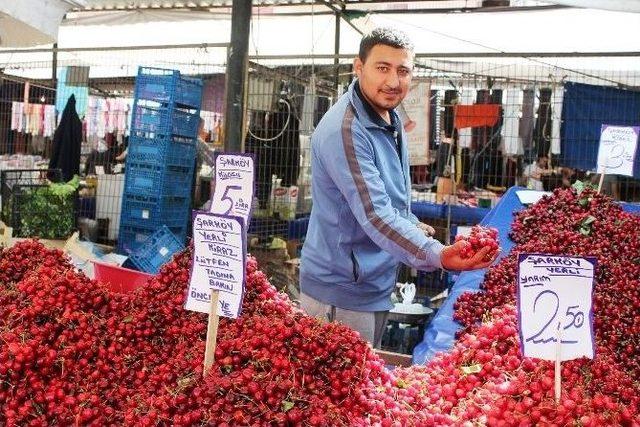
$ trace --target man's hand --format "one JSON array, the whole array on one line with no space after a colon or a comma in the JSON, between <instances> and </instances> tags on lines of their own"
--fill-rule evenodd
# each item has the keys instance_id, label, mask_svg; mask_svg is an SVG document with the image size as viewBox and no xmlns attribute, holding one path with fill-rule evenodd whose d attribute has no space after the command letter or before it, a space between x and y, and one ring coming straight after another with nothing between
<instances>
[{"instance_id":1,"label":"man's hand","mask_svg":"<svg viewBox=\"0 0 640 427\"><path fill-rule=\"evenodd\" d=\"M471 258L462 258L460 254L461 249L465 245L464 241L458 241L452 245L444 247L441 253L441 263L443 268L449 270L462 271L480 269L488 267L494 262L500 251L498 250L490 256L491 248L487 247L484 247L480 250Z\"/></svg>"},{"instance_id":2,"label":"man's hand","mask_svg":"<svg viewBox=\"0 0 640 427\"><path fill-rule=\"evenodd\" d=\"M431 237L435 235L435 229L431 226L421 222L420 222L416 224L417 228L418 228L424 232L427 237Z\"/></svg>"}]
</instances>

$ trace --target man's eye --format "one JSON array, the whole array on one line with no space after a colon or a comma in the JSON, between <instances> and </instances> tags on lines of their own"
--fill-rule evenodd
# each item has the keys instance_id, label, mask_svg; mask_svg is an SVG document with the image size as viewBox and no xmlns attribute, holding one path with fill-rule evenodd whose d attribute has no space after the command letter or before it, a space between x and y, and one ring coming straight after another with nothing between
<instances>
[{"instance_id":1,"label":"man's eye","mask_svg":"<svg viewBox=\"0 0 640 427\"><path fill-rule=\"evenodd\" d=\"M405 76L409 75L409 71L404 69L400 69L398 72L399 75L404 77Z\"/></svg>"},{"instance_id":2,"label":"man's eye","mask_svg":"<svg viewBox=\"0 0 640 427\"><path fill-rule=\"evenodd\" d=\"M380 66L379 65L378 70L382 72L386 72L390 69L388 67L384 66Z\"/></svg>"}]
</instances>

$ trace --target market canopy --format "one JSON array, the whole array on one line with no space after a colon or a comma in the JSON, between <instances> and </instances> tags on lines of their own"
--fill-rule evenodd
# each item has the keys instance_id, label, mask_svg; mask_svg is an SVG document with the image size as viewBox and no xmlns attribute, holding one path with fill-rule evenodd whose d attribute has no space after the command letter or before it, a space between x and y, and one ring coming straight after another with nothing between
<instances>
[{"instance_id":1,"label":"market canopy","mask_svg":"<svg viewBox=\"0 0 640 427\"><path fill-rule=\"evenodd\" d=\"M68 0L52 0L44 2L37 0L22 0L18 1L0 1L0 47L24 47L56 42L58 34L58 28L65 14L74 7L84 6L84 1Z\"/></svg>"},{"instance_id":2,"label":"market canopy","mask_svg":"<svg viewBox=\"0 0 640 427\"><path fill-rule=\"evenodd\" d=\"M589 9L567 8L524 10L512 7L510 11L473 13L373 13L349 17L353 26L364 31L379 25L392 26L406 31L416 44L416 52L449 55L466 52L467 56L439 58L448 69L457 72L469 71L469 64L497 64L491 70L491 75L528 76L533 72L540 76L539 67L553 67L623 73L632 81L640 70L640 41L636 34L640 24L640 14ZM224 44L229 42L231 27L229 13L219 10L180 10L161 8L148 9L70 12L60 27L58 45L62 48L99 48L117 46L157 46L212 43ZM257 8L252 18L249 42L249 54L255 56L279 56L280 60L273 59L272 64L302 63L299 57L293 63L291 57L316 56L315 63L333 63L335 25L335 15L320 13L326 6L308 6L312 13L284 16L271 12L277 8ZM135 50L113 53L102 50L72 54L74 65L91 65L91 77L134 75L136 70L120 66L126 64L149 63L146 56L155 54ZM34 62L51 63L51 53L4 54L0 50L0 65L25 70ZM340 52L344 55L354 55L362 35L351 26L342 24L340 34ZM583 53L623 52L627 54L609 58L564 56L548 57L543 60L526 58L556 52ZM206 59L203 55L192 58L181 52L172 52L172 56L156 57L159 67L168 62L187 63ZM209 49L206 61L223 66L226 56L224 49ZM65 66L65 55L60 54L59 65ZM50 71L42 70L40 78L48 78ZM38 78L37 74L22 72L25 77ZM495 58L482 58L486 54L504 56ZM98 2L87 0L87 7ZM193 3L210 5L214 1ZM478 54L480 58L469 58L473 54ZM325 55L325 59L318 59L317 55ZM106 70L107 61L113 66ZM507 55L516 52L520 55Z\"/></svg>"}]
</instances>

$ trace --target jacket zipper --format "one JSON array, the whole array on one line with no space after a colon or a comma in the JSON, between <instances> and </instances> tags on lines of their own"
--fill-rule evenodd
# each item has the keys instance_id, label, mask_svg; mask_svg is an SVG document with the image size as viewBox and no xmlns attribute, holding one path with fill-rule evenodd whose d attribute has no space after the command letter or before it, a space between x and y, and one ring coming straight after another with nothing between
<instances>
[{"instance_id":1,"label":"jacket zipper","mask_svg":"<svg viewBox=\"0 0 640 427\"><path fill-rule=\"evenodd\" d=\"M352 266L353 272L354 282L357 282L359 277L358 272L358 263L355 257L355 255L353 251L352 250L350 256L351 254Z\"/></svg>"},{"instance_id":2,"label":"jacket zipper","mask_svg":"<svg viewBox=\"0 0 640 427\"><path fill-rule=\"evenodd\" d=\"M399 135L398 131L394 131L392 135L395 145L397 156L399 160L400 165L403 177L403 185L405 188L405 194L409 194L409 198L410 197L410 193L407 187L407 181L403 163L401 156L401 150L400 152L401 147L399 145L398 139L397 139ZM385 129L384 129L385 131L389 132L391 132ZM407 202L407 200L404 201Z\"/></svg>"}]
</instances>

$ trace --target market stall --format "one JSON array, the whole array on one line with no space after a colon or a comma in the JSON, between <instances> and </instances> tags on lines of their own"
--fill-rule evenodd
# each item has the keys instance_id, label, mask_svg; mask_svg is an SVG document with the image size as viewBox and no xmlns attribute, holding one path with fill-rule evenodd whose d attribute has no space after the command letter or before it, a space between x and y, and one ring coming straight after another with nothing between
<instances>
[{"instance_id":1,"label":"market stall","mask_svg":"<svg viewBox=\"0 0 640 427\"><path fill-rule=\"evenodd\" d=\"M415 347L413 355L415 364L422 364L434 357L436 353L449 350L454 345L456 332L461 329L461 325L454 320L454 306L459 296L467 291L477 291L485 275L485 270L461 273L453 285L445 302L434 317L426 331L422 342ZM514 213L527 207L521 203L516 193L527 189L513 187L503 196L497 206L488 213L480 222L483 226L498 228L500 237L500 245L502 249L501 257L507 256L515 244L509 237ZM640 205L624 203L621 205L625 211L633 213L640 213Z\"/></svg>"}]
</instances>

